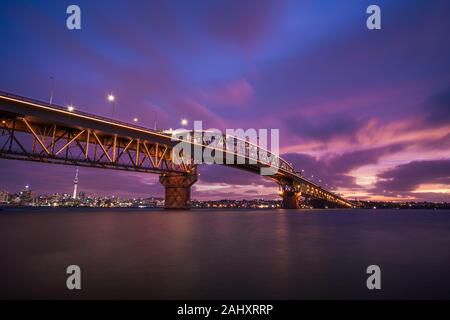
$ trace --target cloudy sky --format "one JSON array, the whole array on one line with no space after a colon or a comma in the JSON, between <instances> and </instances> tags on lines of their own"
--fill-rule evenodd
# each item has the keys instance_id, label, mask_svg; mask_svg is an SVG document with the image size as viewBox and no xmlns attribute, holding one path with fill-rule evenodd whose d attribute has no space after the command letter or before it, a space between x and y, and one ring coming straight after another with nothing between
<instances>
[{"instance_id":1,"label":"cloudy sky","mask_svg":"<svg viewBox=\"0 0 450 320\"><path fill-rule=\"evenodd\" d=\"M111 91L117 96L116 117L127 122L138 116L142 125L153 127L156 113L159 128L179 127L180 118L203 121L205 128L279 128L281 153L300 170L345 195L362 199L373 199L450 201L450 1L440 1L370 1L230 0L178 1L15 1L0 2L0 90L44 100L49 98L51 75L55 80L55 102L62 105L73 104L80 110L107 116L112 111L105 97ZM202 167L200 181L194 186L193 197L198 199L276 197L277 185L258 176L218 166ZM0 188L16 192L28 183L38 193L71 192L75 168L69 167L0 160ZM90 193L143 196L161 195L163 191L155 175L82 168L80 172L80 189ZM374 2L382 8L382 30L371 31L366 28L366 7ZM69 4L79 4L82 14L82 30L70 31L66 28L66 9Z\"/></svg>"}]
</instances>

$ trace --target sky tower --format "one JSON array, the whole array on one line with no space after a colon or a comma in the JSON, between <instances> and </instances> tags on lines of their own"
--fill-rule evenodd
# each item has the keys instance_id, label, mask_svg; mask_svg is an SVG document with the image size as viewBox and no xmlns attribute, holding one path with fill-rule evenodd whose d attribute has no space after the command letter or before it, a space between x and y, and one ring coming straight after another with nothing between
<instances>
[{"instance_id":1,"label":"sky tower","mask_svg":"<svg viewBox=\"0 0 450 320\"><path fill-rule=\"evenodd\" d=\"M78 165L76 168L76 173L73 183L74 181L74 188L73 195L73 199L76 199L77 198L77 194L78 180L78 172L79 174Z\"/></svg>"}]
</instances>

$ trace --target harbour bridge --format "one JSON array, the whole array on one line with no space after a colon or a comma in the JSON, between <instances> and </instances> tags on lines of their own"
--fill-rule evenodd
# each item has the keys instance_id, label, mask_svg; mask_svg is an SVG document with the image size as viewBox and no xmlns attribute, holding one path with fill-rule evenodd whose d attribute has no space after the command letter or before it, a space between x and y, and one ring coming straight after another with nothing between
<instances>
[{"instance_id":1,"label":"harbour bridge","mask_svg":"<svg viewBox=\"0 0 450 320\"><path fill-rule=\"evenodd\" d=\"M190 209L190 188L197 180L197 164L191 159L180 157L174 162L175 147L181 140L174 138L173 133L169 131L152 130L135 124L131 124L83 112L5 92L0 92L0 158L42 162L46 163L82 166L159 174L159 181L165 188L165 209ZM273 162L266 159L276 157L277 168L272 175L266 177L278 183L282 200L283 208L291 209L298 208L302 198L314 199L337 207L353 207L351 202L313 182L296 171L292 165L283 159L247 141L241 141L233 136L233 146L226 148L225 153L236 160L233 165L223 164L238 169L260 174L261 168L273 168ZM187 142L193 147L212 148L203 138L199 141L191 139ZM244 153L238 150L238 146L244 145ZM260 157L265 153L269 153L267 157Z\"/></svg>"}]
</instances>

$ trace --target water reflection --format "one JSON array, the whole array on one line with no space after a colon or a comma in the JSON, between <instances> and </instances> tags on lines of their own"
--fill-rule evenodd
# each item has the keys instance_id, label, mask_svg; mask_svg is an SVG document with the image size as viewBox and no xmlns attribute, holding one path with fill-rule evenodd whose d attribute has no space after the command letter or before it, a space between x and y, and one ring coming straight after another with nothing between
<instances>
[{"instance_id":1,"label":"water reflection","mask_svg":"<svg viewBox=\"0 0 450 320\"><path fill-rule=\"evenodd\" d=\"M434 214L424 211L379 212L375 215L364 211L315 210L309 211L193 210L189 212L149 210L103 210L65 209L32 213L3 211L0 218L0 298L119 298L186 299L227 298L236 299L373 298L365 287L365 268L370 264L379 264L382 268L386 288L378 298L450 298L448 287L450 262L447 250L450 245L450 211ZM79 264L83 274L83 290L75 295L65 289L65 268L70 264Z\"/></svg>"}]
</instances>

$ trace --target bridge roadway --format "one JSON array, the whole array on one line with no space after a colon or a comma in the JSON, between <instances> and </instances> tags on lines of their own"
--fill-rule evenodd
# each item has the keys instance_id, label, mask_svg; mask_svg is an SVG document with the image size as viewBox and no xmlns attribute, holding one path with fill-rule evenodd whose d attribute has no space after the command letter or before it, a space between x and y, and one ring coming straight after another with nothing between
<instances>
[{"instance_id":1,"label":"bridge roadway","mask_svg":"<svg viewBox=\"0 0 450 320\"><path fill-rule=\"evenodd\" d=\"M160 181L165 188L165 199L166 209L188 209L190 205L190 188L197 180L197 166L190 158L180 162L173 161L173 149L176 144L183 140L174 136L170 131L153 130L140 126L75 110L71 111L64 107L0 91L0 158L92 167L160 174ZM340 196L322 187L296 172L292 165L280 157L277 157L279 166L275 174L267 177L278 183L284 208L298 208L301 197L318 199L328 204L343 207L353 207L352 203ZM260 147L234 137L234 146L231 150L225 149L225 153L232 155L235 160L234 168L260 174L261 168L273 167L274 162L269 160L272 155L266 150L268 157L259 157ZM188 143L193 147L212 148L201 139L200 143L192 139ZM245 145L245 154L238 150L238 146Z\"/></svg>"}]
</instances>

